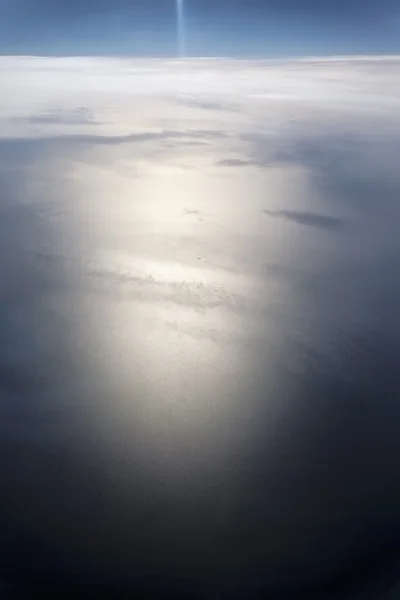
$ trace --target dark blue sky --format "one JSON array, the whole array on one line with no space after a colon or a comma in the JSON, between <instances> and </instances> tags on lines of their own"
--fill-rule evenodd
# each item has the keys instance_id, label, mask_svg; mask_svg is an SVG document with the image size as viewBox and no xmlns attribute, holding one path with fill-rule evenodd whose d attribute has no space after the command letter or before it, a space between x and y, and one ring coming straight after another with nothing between
<instances>
[{"instance_id":1,"label":"dark blue sky","mask_svg":"<svg viewBox=\"0 0 400 600\"><path fill-rule=\"evenodd\" d=\"M187 19L190 39L189 50L192 55L281 56L304 54L359 53L396 53L400 51L400 0L186 0ZM0 0L0 53L77 54L98 54L171 55L175 53L174 24L175 0Z\"/></svg>"}]
</instances>

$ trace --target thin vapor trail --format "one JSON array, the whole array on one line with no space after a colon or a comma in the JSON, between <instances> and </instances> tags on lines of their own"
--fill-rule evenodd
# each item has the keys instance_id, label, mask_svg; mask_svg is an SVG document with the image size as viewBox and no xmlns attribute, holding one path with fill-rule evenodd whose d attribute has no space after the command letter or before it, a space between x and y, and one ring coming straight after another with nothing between
<instances>
[{"instance_id":1,"label":"thin vapor trail","mask_svg":"<svg viewBox=\"0 0 400 600\"><path fill-rule=\"evenodd\" d=\"M181 58L187 55L186 40L185 13L184 10L184 0L176 0L177 14L177 33L178 53Z\"/></svg>"}]
</instances>

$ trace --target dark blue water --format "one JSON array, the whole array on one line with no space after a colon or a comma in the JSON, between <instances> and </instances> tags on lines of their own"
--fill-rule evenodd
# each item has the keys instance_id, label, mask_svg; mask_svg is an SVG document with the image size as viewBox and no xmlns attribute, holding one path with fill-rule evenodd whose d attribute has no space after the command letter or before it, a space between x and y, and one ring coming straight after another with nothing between
<instances>
[{"instance_id":1,"label":"dark blue water","mask_svg":"<svg viewBox=\"0 0 400 600\"><path fill-rule=\"evenodd\" d=\"M276 153L274 165L265 164L262 137L247 139L250 155L239 166L221 158L209 173L202 169L166 171L155 158L148 171L134 175L133 141L82 138L0 141L0 416L1 530L0 565L7 594L30 597L115 598L268 597L349 597L367 582L371 591L396 562L400 517L400 315L400 178L393 157L396 139L380 139L376 149L339 137L307 139Z\"/></svg>"}]
</instances>

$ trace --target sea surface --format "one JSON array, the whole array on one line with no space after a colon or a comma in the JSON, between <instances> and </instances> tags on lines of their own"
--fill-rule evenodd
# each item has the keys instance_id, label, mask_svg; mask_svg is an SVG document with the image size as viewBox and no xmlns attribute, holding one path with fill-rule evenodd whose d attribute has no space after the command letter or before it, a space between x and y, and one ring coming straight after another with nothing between
<instances>
[{"instance_id":1,"label":"sea surface","mask_svg":"<svg viewBox=\"0 0 400 600\"><path fill-rule=\"evenodd\" d=\"M27 593L27 597L178 598L345 597L394 564L399 548L400 517L400 123L398 115L399 59L247 63L238 61L128 62L124 60L3 58L0 109L0 567L7 597Z\"/></svg>"}]
</instances>

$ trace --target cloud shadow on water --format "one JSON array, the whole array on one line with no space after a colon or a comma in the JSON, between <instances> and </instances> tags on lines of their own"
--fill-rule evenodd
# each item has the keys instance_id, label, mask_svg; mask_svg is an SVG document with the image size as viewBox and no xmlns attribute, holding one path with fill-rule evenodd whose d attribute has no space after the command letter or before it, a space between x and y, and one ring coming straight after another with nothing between
<instances>
[{"instance_id":1,"label":"cloud shadow on water","mask_svg":"<svg viewBox=\"0 0 400 600\"><path fill-rule=\"evenodd\" d=\"M15 148L15 151L30 152L30 149L37 147L42 148L46 144L58 144L62 147L67 148L74 145L109 146L127 144L176 140L188 140L217 139L227 137L223 131L209 130L164 130L157 132L134 133L123 135L107 135L75 134L61 135L57 134L51 135L32 136L21 140L20 138L3 138L2 143L11 149Z\"/></svg>"},{"instance_id":2,"label":"cloud shadow on water","mask_svg":"<svg viewBox=\"0 0 400 600\"><path fill-rule=\"evenodd\" d=\"M278 218L291 222L328 231L341 231L345 226L344 220L312 212L291 210L279 210L275 211L266 209L262 212L269 217Z\"/></svg>"}]
</instances>

